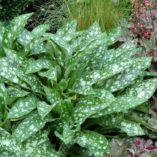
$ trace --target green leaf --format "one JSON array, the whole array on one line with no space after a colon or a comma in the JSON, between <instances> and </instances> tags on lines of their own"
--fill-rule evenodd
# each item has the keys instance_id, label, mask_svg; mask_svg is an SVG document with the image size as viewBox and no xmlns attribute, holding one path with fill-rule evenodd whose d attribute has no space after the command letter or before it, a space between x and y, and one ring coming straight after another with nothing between
<instances>
[{"instance_id":1,"label":"green leaf","mask_svg":"<svg viewBox=\"0 0 157 157\"><path fill-rule=\"evenodd\" d=\"M4 129L0 127L0 135L5 137L9 137L10 136L9 132L8 132Z\"/></svg>"},{"instance_id":2,"label":"green leaf","mask_svg":"<svg viewBox=\"0 0 157 157\"><path fill-rule=\"evenodd\" d=\"M77 137L76 139L76 143L80 145L82 147L86 148L88 151L90 156L99 157L104 157L105 154L109 152L109 145L107 139L102 135L92 131L82 131L84 132L79 132Z\"/></svg>"},{"instance_id":3,"label":"green leaf","mask_svg":"<svg viewBox=\"0 0 157 157\"><path fill-rule=\"evenodd\" d=\"M134 84L132 87L127 90L126 95L133 96L135 96L139 98L143 99L143 102L147 101L153 94L157 88L157 79L155 78L153 79L149 79L145 80L142 82Z\"/></svg>"},{"instance_id":4,"label":"green leaf","mask_svg":"<svg viewBox=\"0 0 157 157\"><path fill-rule=\"evenodd\" d=\"M134 122L128 121L125 121L121 122L119 129L120 127L121 131L126 132L128 136L138 136L145 135L144 131L141 127L140 124Z\"/></svg>"},{"instance_id":5,"label":"green leaf","mask_svg":"<svg viewBox=\"0 0 157 157\"><path fill-rule=\"evenodd\" d=\"M0 102L4 103L6 101L7 95L7 91L5 85L2 83L0 83Z\"/></svg>"},{"instance_id":6,"label":"green leaf","mask_svg":"<svg viewBox=\"0 0 157 157\"><path fill-rule=\"evenodd\" d=\"M118 97L109 105L111 106L109 106L104 110L100 111L98 114L98 112L93 116L95 117L99 117L105 115L111 114L113 113L124 112L128 111L128 110L136 107L142 104L145 101L142 98L130 96L120 96L122 97Z\"/></svg>"},{"instance_id":7,"label":"green leaf","mask_svg":"<svg viewBox=\"0 0 157 157\"><path fill-rule=\"evenodd\" d=\"M22 148L21 145L17 144L15 140L10 137L2 136L0 136L0 150L1 154L0 156L5 157L15 157L22 156L22 150L21 152Z\"/></svg>"},{"instance_id":8,"label":"green leaf","mask_svg":"<svg viewBox=\"0 0 157 157\"><path fill-rule=\"evenodd\" d=\"M124 71L124 70L129 68L131 66L137 63L138 60L134 59L128 59L130 60L121 61L114 63L110 65L106 65L104 66L100 69L95 70L91 71L85 71L81 76L77 78L72 88L72 90L76 90L82 88L85 90L88 90L91 86L99 81L107 79L119 73Z\"/></svg>"},{"instance_id":9,"label":"green leaf","mask_svg":"<svg viewBox=\"0 0 157 157\"><path fill-rule=\"evenodd\" d=\"M44 131L42 133L41 131L39 132L27 140L24 144L24 151L23 155L26 157L36 157L34 156L43 157L59 157L58 154L53 148L48 138L48 133Z\"/></svg>"},{"instance_id":10,"label":"green leaf","mask_svg":"<svg viewBox=\"0 0 157 157\"><path fill-rule=\"evenodd\" d=\"M71 35L72 35L76 32L77 22L78 21L74 20L68 23L58 30L56 34L62 37L66 40L69 41L71 38L70 34Z\"/></svg>"},{"instance_id":11,"label":"green leaf","mask_svg":"<svg viewBox=\"0 0 157 157\"><path fill-rule=\"evenodd\" d=\"M48 24L42 24L38 26L33 29L32 32L35 37L39 37L43 35L45 32L46 34L47 29L48 31L50 27Z\"/></svg>"},{"instance_id":12,"label":"green leaf","mask_svg":"<svg viewBox=\"0 0 157 157\"><path fill-rule=\"evenodd\" d=\"M8 28L5 30L3 38L3 46L7 48L12 48L13 44L12 46L14 40L21 34L23 30L25 25L26 25L27 21L32 15L32 13L28 13L30 14L25 14L14 18L11 22Z\"/></svg>"},{"instance_id":13,"label":"green leaf","mask_svg":"<svg viewBox=\"0 0 157 157\"><path fill-rule=\"evenodd\" d=\"M29 85L27 86L31 89L33 89L31 90L38 93L42 93L42 89L43 90L41 85L41 81L40 83L39 78L32 74L26 74L22 71L18 71L17 74L18 78L24 82L25 83Z\"/></svg>"},{"instance_id":14,"label":"green leaf","mask_svg":"<svg viewBox=\"0 0 157 157\"><path fill-rule=\"evenodd\" d=\"M138 76L142 74L142 71L149 67L151 64L151 58L143 57L138 59L137 58L137 63L136 63L128 69L127 68L124 72L117 76L115 76L105 82L105 88L110 91L113 92L117 91L124 88L133 83L133 82Z\"/></svg>"},{"instance_id":15,"label":"green leaf","mask_svg":"<svg viewBox=\"0 0 157 157\"><path fill-rule=\"evenodd\" d=\"M7 88L7 93L9 97L18 98L27 96L27 95L30 93L26 91L19 88L12 87L8 87L10 88Z\"/></svg>"},{"instance_id":16,"label":"green leaf","mask_svg":"<svg viewBox=\"0 0 157 157\"><path fill-rule=\"evenodd\" d=\"M50 69L46 71L42 72L39 72L39 75L43 77L45 77L50 80L55 81L57 81L57 69L54 67L50 67Z\"/></svg>"},{"instance_id":17,"label":"green leaf","mask_svg":"<svg viewBox=\"0 0 157 157\"><path fill-rule=\"evenodd\" d=\"M72 116L73 122L76 127L81 125L86 119L95 114L100 112L102 110L106 108L110 105L111 102L105 102L97 98L87 97L80 99L80 101L79 101L74 109Z\"/></svg>"},{"instance_id":18,"label":"green leaf","mask_svg":"<svg viewBox=\"0 0 157 157\"><path fill-rule=\"evenodd\" d=\"M77 130L78 129L73 130L75 129L71 129L70 125L67 123L63 124L62 123L63 129L63 131L62 136L59 132L55 131L55 135L67 145L75 141L73 140L75 139L73 139Z\"/></svg>"},{"instance_id":19,"label":"green leaf","mask_svg":"<svg viewBox=\"0 0 157 157\"><path fill-rule=\"evenodd\" d=\"M18 77L17 76L18 71L17 66L15 66L11 60L8 60L8 58L0 58L0 66L1 64L0 69L0 76L14 83L18 83L19 81Z\"/></svg>"},{"instance_id":20,"label":"green leaf","mask_svg":"<svg viewBox=\"0 0 157 157\"><path fill-rule=\"evenodd\" d=\"M61 97L59 92L54 88L55 89L52 88L44 87L44 89L46 96L47 100L50 102L53 107L60 103L61 101Z\"/></svg>"},{"instance_id":21,"label":"green leaf","mask_svg":"<svg viewBox=\"0 0 157 157\"><path fill-rule=\"evenodd\" d=\"M98 23L96 22L94 23L93 24L93 25L89 27L85 34L85 36L86 40L90 38L94 37L101 34L101 32L102 34L101 29Z\"/></svg>"},{"instance_id":22,"label":"green leaf","mask_svg":"<svg viewBox=\"0 0 157 157\"><path fill-rule=\"evenodd\" d=\"M43 69L49 69L51 65L51 61L49 59L43 58L39 58L41 59L33 60L35 59L31 59L28 61L28 65L26 71L27 74L32 73L38 72L42 70Z\"/></svg>"},{"instance_id":23,"label":"green leaf","mask_svg":"<svg viewBox=\"0 0 157 157\"><path fill-rule=\"evenodd\" d=\"M23 116L28 114L29 113L37 107L37 100L38 102L37 98L36 98L32 96L27 96L29 97L19 99L13 106L9 111L8 118L12 119L19 118Z\"/></svg>"},{"instance_id":24,"label":"green leaf","mask_svg":"<svg viewBox=\"0 0 157 157\"><path fill-rule=\"evenodd\" d=\"M3 35L5 31L4 26L3 27L2 23L0 23L0 47L2 47Z\"/></svg>"},{"instance_id":25,"label":"green leaf","mask_svg":"<svg viewBox=\"0 0 157 157\"><path fill-rule=\"evenodd\" d=\"M25 141L26 140L37 132L44 127L47 121L46 119L42 119L40 115L36 112L32 112L31 114L20 123L14 131L13 133L13 137L17 140L21 142Z\"/></svg>"},{"instance_id":26,"label":"green leaf","mask_svg":"<svg viewBox=\"0 0 157 157\"><path fill-rule=\"evenodd\" d=\"M121 132L123 132L127 133L128 136L140 136L145 134L139 123L136 123L132 121L127 120L127 114L125 118L124 114L120 113L119 114L115 114L109 115L104 116L97 119L96 118L96 123L103 127L104 128L111 128L109 129L117 128L121 130Z\"/></svg>"},{"instance_id":27,"label":"green leaf","mask_svg":"<svg viewBox=\"0 0 157 157\"><path fill-rule=\"evenodd\" d=\"M30 55L38 55L42 53L47 53L47 49L46 49L44 41L45 41L45 38L41 37L43 38L38 38L40 37L36 38L32 38L34 39L32 40L31 43L28 44L28 48L26 48L30 51Z\"/></svg>"},{"instance_id":28,"label":"green leaf","mask_svg":"<svg viewBox=\"0 0 157 157\"><path fill-rule=\"evenodd\" d=\"M93 89L91 88L87 89L81 88L83 89L79 88L81 89L71 90L69 91L72 92L87 96L90 96L101 99L102 100L105 102L111 102L115 99L111 92L110 92L105 89Z\"/></svg>"},{"instance_id":29,"label":"green leaf","mask_svg":"<svg viewBox=\"0 0 157 157\"><path fill-rule=\"evenodd\" d=\"M54 34L47 33L43 35L45 36L43 37L45 37L53 41L56 45L60 47L61 49L62 50L68 54L70 55L72 53L71 50L72 52L70 45L71 44L69 44L64 40L60 37Z\"/></svg>"},{"instance_id":30,"label":"green leaf","mask_svg":"<svg viewBox=\"0 0 157 157\"><path fill-rule=\"evenodd\" d=\"M25 51L28 51L28 47L30 43L33 39L34 38L32 33L29 31L25 29L24 30L21 34L20 34L18 38L18 42L23 46L25 47Z\"/></svg>"},{"instance_id":31,"label":"green leaf","mask_svg":"<svg viewBox=\"0 0 157 157\"><path fill-rule=\"evenodd\" d=\"M120 27L118 27L114 29L113 28L112 32L110 32L108 36L108 40L107 44L110 45L116 42L120 36L122 32L122 28Z\"/></svg>"},{"instance_id":32,"label":"green leaf","mask_svg":"<svg viewBox=\"0 0 157 157\"><path fill-rule=\"evenodd\" d=\"M48 114L50 113L48 112L52 112L51 111L53 107L53 106L47 104L47 103L43 101L41 102L42 101L38 102L38 103L37 107L39 115L43 118Z\"/></svg>"}]
</instances>

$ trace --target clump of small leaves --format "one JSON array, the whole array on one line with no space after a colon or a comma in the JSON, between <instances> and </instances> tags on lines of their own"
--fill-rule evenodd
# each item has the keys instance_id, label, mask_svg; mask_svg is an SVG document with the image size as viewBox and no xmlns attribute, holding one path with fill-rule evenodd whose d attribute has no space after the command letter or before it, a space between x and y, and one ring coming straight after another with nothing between
<instances>
[{"instance_id":1,"label":"clump of small leaves","mask_svg":"<svg viewBox=\"0 0 157 157\"><path fill-rule=\"evenodd\" d=\"M121 29L118 28L113 32L108 35L101 32L99 25L95 23L87 30L79 32L76 31L76 20L69 23L62 28L55 34L47 33L48 25L40 25L31 31L24 29L26 23L31 14L25 14L13 19L7 27L0 27L0 87L0 154L4 157L16 157L20 156L27 157L60 157L65 156L104 157L105 154L110 152L110 150L107 137L114 131L118 134L124 134L130 136L144 135L145 133L139 123L129 119L128 116L133 109L147 101L153 94L157 87L157 78L143 79L144 70L151 66L151 58L147 57L136 58L133 56L141 50L137 48L136 41L130 41L123 44L117 48L111 48L111 45L115 43L121 33Z\"/></svg>"},{"instance_id":2,"label":"clump of small leaves","mask_svg":"<svg viewBox=\"0 0 157 157\"><path fill-rule=\"evenodd\" d=\"M156 154L157 156L157 147L153 142L152 140L145 140L140 138L136 138L131 146L132 147L127 150L130 152L130 153L132 157L144 157L148 156L149 157L153 157L153 154Z\"/></svg>"}]
</instances>

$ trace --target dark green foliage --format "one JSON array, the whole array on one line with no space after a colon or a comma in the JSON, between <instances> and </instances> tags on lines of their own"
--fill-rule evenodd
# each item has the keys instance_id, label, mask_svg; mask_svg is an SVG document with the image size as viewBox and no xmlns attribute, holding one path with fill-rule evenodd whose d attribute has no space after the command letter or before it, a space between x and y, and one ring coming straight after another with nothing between
<instances>
[{"instance_id":1,"label":"dark green foliage","mask_svg":"<svg viewBox=\"0 0 157 157\"><path fill-rule=\"evenodd\" d=\"M28 6L29 5L36 0L0 0L0 19L3 20L7 20L14 17L18 15L25 10Z\"/></svg>"},{"instance_id":2,"label":"dark green foliage","mask_svg":"<svg viewBox=\"0 0 157 157\"><path fill-rule=\"evenodd\" d=\"M65 0L37 0L29 7L27 12L30 11L34 13L32 17L28 26L29 29L32 29L40 24L47 23L45 24L50 24L50 31L52 32L56 32L59 28L60 27L65 23L66 19L66 13L68 9L65 3Z\"/></svg>"}]
</instances>

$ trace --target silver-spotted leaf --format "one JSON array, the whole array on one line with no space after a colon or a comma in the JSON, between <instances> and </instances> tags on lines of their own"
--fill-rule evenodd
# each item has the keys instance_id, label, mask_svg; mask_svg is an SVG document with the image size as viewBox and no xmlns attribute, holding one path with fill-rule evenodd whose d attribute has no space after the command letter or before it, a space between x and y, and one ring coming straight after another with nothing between
<instances>
[{"instance_id":1,"label":"silver-spotted leaf","mask_svg":"<svg viewBox=\"0 0 157 157\"><path fill-rule=\"evenodd\" d=\"M133 83L133 82L138 76L142 74L142 71L149 67L151 63L151 58L145 57L137 59L137 63L136 63L128 69L127 68L124 72L117 76L115 76L105 82L105 88L110 91L113 92L117 91L124 88Z\"/></svg>"},{"instance_id":2,"label":"silver-spotted leaf","mask_svg":"<svg viewBox=\"0 0 157 157\"><path fill-rule=\"evenodd\" d=\"M44 87L44 89L46 96L47 100L50 102L53 107L60 103L62 99L61 98L60 93L54 88L52 88Z\"/></svg>"},{"instance_id":3,"label":"silver-spotted leaf","mask_svg":"<svg viewBox=\"0 0 157 157\"><path fill-rule=\"evenodd\" d=\"M3 38L3 46L7 48L12 48L13 44L12 46L14 40L21 34L23 30L25 25L26 25L27 21L32 15L32 13L28 13L30 14L25 14L14 18L11 22L9 26L5 30Z\"/></svg>"},{"instance_id":4,"label":"silver-spotted leaf","mask_svg":"<svg viewBox=\"0 0 157 157\"><path fill-rule=\"evenodd\" d=\"M43 72L39 72L39 75L43 77L45 77L50 80L53 81L57 81L57 69L54 67L50 67L50 69L48 69L48 70Z\"/></svg>"},{"instance_id":5,"label":"silver-spotted leaf","mask_svg":"<svg viewBox=\"0 0 157 157\"><path fill-rule=\"evenodd\" d=\"M25 47L25 51L28 51L29 49L28 50L29 46L29 45L33 38L34 38L32 33L29 31L25 29L19 36L18 38L18 42L23 46Z\"/></svg>"},{"instance_id":6,"label":"silver-spotted leaf","mask_svg":"<svg viewBox=\"0 0 157 157\"><path fill-rule=\"evenodd\" d=\"M113 94L105 89L101 88L103 89L86 88L88 89L81 88L80 89L72 90L69 91L72 92L87 96L91 96L97 98L98 98L105 102L110 102L114 101L115 98L114 98Z\"/></svg>"},{"instance_id":7,"label":"silver-spotted leaf","mask_svg":"<svg viewBox=\"0 0 157 157\"><path fill-rule=\"evenodd\" d=\"M44 131L39 131L39 132L27 140L24 144L24 157L36 157L34 156L41 157L59 157L57 152L54 150L48 138L48 133Z\"/></svg>"},{"instance_id":8,"label":"silver-spotted leaf","mask_svg":"<svg viewBox=\"0 0 157 157\"><path fill-rule=\"evenodd\" d=\"M51 61L49 59L43 58L39 58L41 59L33 60L35 59L30 59L28 62L28 67L27 65L26 73L27 73L30 74L28 73L33 73L41 71L43 69L49 69L50 65L51 67Z\"/></svg>"},{"instance_id":9,"label":"silver-spotted leaf","mask_svg":"<svg viewBox=\"0 0 157 157\"><path fill-rule=\"evenodd\" d=\"M7 89L7 93L9 97L18 98L27 96L27 95L30 93L26 91L19 88L12 87L8 87Z\"/></svg>"},{"instance_id":10,"label":"silver-spotted leaf","mask_svg":"<svg viewBox=\"0 0 157 157\"><path fill-rule=\"evenodd\" d=\"M128 121L124 121L122 122L121 122L119 127L121 130L122 131L126 133L127 133L128 136L138 136L145 135L144 131L140 125L140 124L134 122Z\"/></svg>"},{"instance_id":11,"label":"silver-spotted leaf","mask_svg":"<svg viewBox=\"0 0 157 157\"><path fill-rule=\"evenodd\" d=\"M108 128L112 129L115 128L120 129L121 132L125 132L128 136L140 136L145 134L141 126L139 126L141 125L132 121L126 120L126 117L121 113L119 114L113 114L109 116L109 115L104 116L97 119L96 120L97 123L104 128Z\"/></svg>"},{"instance_id":12,"label":"silver-spotted leaf","mask_svg":"<svg viewBox=\"0 0 157 157\"><path fill-rule=\"evenodd\" d=\"M104 157L105 154L109 152L109 145L107 139L102 135L92 131L83 131L78 133L78 137L76 139L76 143L80 145L82 147L86 148L88 151L90 156L99 157Z\"/></svg>"},{"instance_id":13,"label":"silver-spotted leaf","mask_svg":"<svg viewBox=\"0 0 157 157\"><path fill-rule=\"evenodd\" d=\"M77 25L77 21L75 20L72 21L68 23L58 30L56 34L59 36L61 36L63 39L68 41L72 39L73 35L74 33L75 35Z\"/></svg>"},{"instance_id":14,"label":"silver-spotted leaf","mask_svg":"<svg viewBox=\"0 0 157 157\"><path fill-rule=\"evenodd\" d=\"M18 157L22 156L22 146L15 141L15 140L10 137L2 136L0 136L0 156L3 157Z\"/></svg>"},{"instance_id":15,"label":"silver-spotted leaf","mask_svg":"<svg viewBox=\"0 0 157 157\"><path fill-rule=\"evenodd\" d=\"M1 64L0 69L0 76L6 79L7 80L8 80L14 83L18 83L19 81L18 77L17 76L18 71L17 66L13 65L12 59L11 61L9 60L7 59L9 58L4 57L6 58L0 58L0 66Z\"/></svg>"},{"instance_id":16,"label":"silver-spotted leaf","mask_svg":"<svg viewBox=\"0 0 157 157\"><path fill-rule=\"evenodd\" d=\"M156 90L157 88L157 79L155 78L151 79L149 79L142 81L144 82L136 83L130 88L128 90L126 93L126 95L133 96L135 96L139 98L143 99L143 102L147 101L153 94Z\"/></svg>"},{"instance_id":17,"label":"silver-spotted leaf","mask_svg":"<svg viewBox=\"0 0 157 157\"><path fill-rule=\"evenodd\" d=\"M46 33L47 29L48 31L50 27L48 24L42 24L36 27L32 30L32 34L36 37L40 37L41 36L45 33Z\"/></svg>"},{"instance_id":18,"label":"silver-spotted leaf","mask_svg":"<svg viewBox=\"0 0 157 157\"><path fill-rule=\"evenodd\" d=\"M28 118L27 116L16 128L13 133L13 138L14 138L18 141L22 142L26 140L36 133L37 132L44 127L47 121L46 119L42 119L40 115L36 112L32 112L29 116L28 114Z\"/></svg>"},{"instance_id":19,"label":"silver-spotted leaf","mask_svg":"<svg viewBox=\"0 0 157 157\"><path fill-rule=\"evenodd\" d=\"M73 122L75 126L80 126L86 119L95 114L100 112L102 110L106 108L110 105L110 102L106 102L101 100L101 99L89 97L84 98L80 99L80 101L79 101L74 109L72 116Z\"/></svg>"},{"instance_id":20,"label":"silver-spotted leaf","mask_svg":"<svg viewBox=\"0 0 157 157\"><path fill-rule=\"evenodd\" d=\"M130 96L120 96L122 97L117 97L106 109L101 111L94 115L94 117L99 117L105 115L111 114L113 113L124 112L128 111L128 110L136 107L142 104L145 101L142 98Z\"/></svg>"},{"instance_id":21,"label":"silver-spotted leaf","mask_svg":"<svg viewBox=\"0 0 157 157\"><path fill-rule=\"evenodd\" d=\"M13 107L9 110L8 118L12 119L19 118L25 115L26 115L36 108L37 108L37 102L38 102L37 98L32 96L27 96L29 97L22 98L18 100L14 105L13 103Z\"/></svg>"},{"instance_id":22,"label":"silver-spotted leaf","mask_svg":"<svg viewBox=\"0 0 157 157\"><path fill-rule=\"evenodd\" d=\"M42 88L41 83L39 79L39 77L38 79L35 75L31 74L25 74L24 71L18 71L17 74L18 78L20 78L20 80L21 80L28 85L28 86L31 90L35 92L40 93L42 92Z\"/></svg>"},{"instance_id":23,"label":"silver-spotted leaf","mask_svg":"<svg viewBox=\"0 0 157 157\"><path fill-rule=\"evenodd\" d=\"M114 29L113 28L112 32L110 32L108 36L108 40L107 44L110 45L116 42L116 40L117 42L120 37L122 30L122 28L120 27L118 27Z\"/></svg>"},{"instance_id":24,"label":"silver-spotted leaf","mask_svg":"<svg viewBox=\"0 0 157 157\"><path fill-rule=\"evenodd\" d=\"M70 51L72 51L69 43L64 40L60 37L54 34L47 33L43 35L45 36L43 37L45 37L51 40L58 46L63 50L61 51L63 51L70 55L72 52Z\"/></svg>"},{"instance_id":25,"label":"silver-spotted leaf","mask_svg":"<svg viewBox=\"0 0 157 157\"><path fill-rule=\"evenodd\" d=\"M37 105L37 109L40 116L43 118L48 114L49 114L49 111L50 113L53 107L53 105L48 105L46 102L42 101L43 102L39 101Z\"/></svg>"}]
</instances>

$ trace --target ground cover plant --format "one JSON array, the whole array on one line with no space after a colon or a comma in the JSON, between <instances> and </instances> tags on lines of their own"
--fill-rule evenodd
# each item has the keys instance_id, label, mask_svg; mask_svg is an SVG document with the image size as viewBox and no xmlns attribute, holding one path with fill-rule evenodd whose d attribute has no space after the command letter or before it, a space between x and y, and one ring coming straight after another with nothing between
<instances>
[{"instance_id":1,"label":"ground cover plant","mask_svg":"<svg viewBox=\"0 0 157 157\"><path fill-rule=\"evenodd\" d=\"M151 125L147 125L136 117L136 112L132 115L133 111L139 107L138 110L147 105L146 103L156 90L157 86L157 78L151 78L144 79L144 71L151 66L151 57L133 57L142 50L137 47L136 40L132 40L125 43L116 48L112 46L118 39L122 29L118 28L108 34L102 33L98 24L94 23L89 29L78 32L76 30L77 22L73 21L58 30L56 34L47 33L49 26L45 24L37 26L31 32L23 28L32 14L25 14L13 19L7 27L0 26L0 110L0 156L5 157L60 157L69 156L73 157L77 156L86 157L103 157L110 153L109 141L112 134L127 136L138 136L147 135L148 130L154 130Z\"/></svg>"},{"instance_id":2,"label":"ground cover plant","mask_svg":"<svg viewBox=\"0 0 157 157\"><path fill-rule=\"evenodd\" d=\"M157 42L156 38L157 34L157 2L154 0L135 0L132 5L133 5L133 7L130 21L131 23L129 26L130 32L132 32L128 35L130 35L134 38L138 38L139 42L139 44L143 47L143 51L142 55L146 55L154 57L153 58L153 62L156 67L156 59L157 55L156 54L157 46Z\"/></svg>"}]
</instances>

